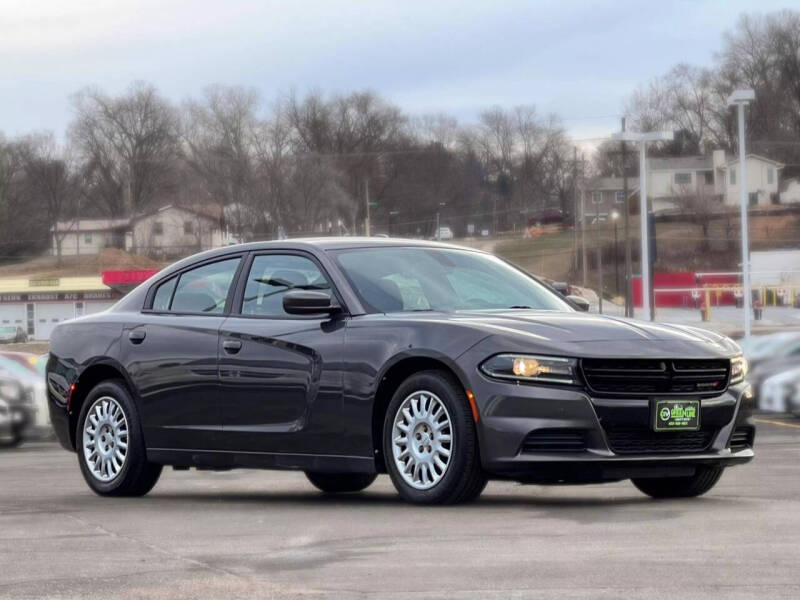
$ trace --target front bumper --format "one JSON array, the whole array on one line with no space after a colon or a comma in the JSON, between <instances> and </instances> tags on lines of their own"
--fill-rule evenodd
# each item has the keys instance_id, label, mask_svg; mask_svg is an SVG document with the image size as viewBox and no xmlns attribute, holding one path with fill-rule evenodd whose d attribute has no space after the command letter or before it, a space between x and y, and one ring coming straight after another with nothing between
<instances>
[{"instance_id":1,"label":"front bumper","mask_svg":"<svg viewBox=\"0 0 800 600\"><path fill-rule=\"evenodd\" d=\"M651 432L650 398L597 398L578 388L532 385L497 381L478 374L471 383L479 414L477 426L483 468L493 476L527 482L552 483L568 483L612 481L636 477L691 476L699 465L726 466L747 462L753 458L754 427L749 417L752 396L746 383L733 386L717 397L701 399L701 431L692 434Z\"/></svg>"}]
</instances>

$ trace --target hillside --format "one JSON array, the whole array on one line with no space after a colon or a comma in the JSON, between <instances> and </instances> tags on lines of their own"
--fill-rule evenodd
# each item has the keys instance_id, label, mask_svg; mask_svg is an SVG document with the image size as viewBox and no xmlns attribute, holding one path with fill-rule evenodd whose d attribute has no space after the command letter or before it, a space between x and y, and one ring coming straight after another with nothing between
<instances>
[{"instance_id":1,"label":"hillside","mask_svg":"<svg viewBox=\"0 0 800 600\"><path fill-rule=\"evenodd\" d=\"M132 254L116 248L105 248L100 254L62 257L62 266L58 266L56 257L51 255L44 255L27 261L0 265L0 278L21 277L61 277L99 275L102 271L109 270L161 269L166 264L143 256Z\"/></svg>"}]
</instances>

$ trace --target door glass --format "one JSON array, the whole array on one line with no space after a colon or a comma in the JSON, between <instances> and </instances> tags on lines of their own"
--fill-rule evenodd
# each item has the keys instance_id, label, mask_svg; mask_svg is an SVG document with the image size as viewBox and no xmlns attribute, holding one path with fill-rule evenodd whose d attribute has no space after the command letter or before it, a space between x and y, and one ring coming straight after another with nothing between
<instances>
[{"instance_id":1,"label":"door glass","mask_svg":"<svg viewBox=\"0 0 800 600\"><path fill-rule=\"evenodd\" d=\"M229 289L239 263L240 258L236 258L209 264L184 272L180 277L175 291L170 310L174 312L186 312L216 314L223 313Z\"/></svg>"},{"instance_id":2,"label":"door glass","mask_svg":"<svg viewBox=\"0 0 800 600\"><path fill-rule=\"evenodd\" d=\"M175 285L177 281L176 277L173 278L159 285L153 299L152 308L155 311L166 311L169 309L169 305Z\"/></svg>"},{"instance_id":3,"label":"door glass","mask_svg":"<svg viewBox=\"0 0 800 600\"><path fill-rule=\"evenodd\" d=\"M305 257L293 255L261 255L255 257L247 281L242 307L242 314L278 318L290 317L283 309L283 295L290 290L312 290L330 293L330 285L314 262Z\"/></svg>"}]
</instances>

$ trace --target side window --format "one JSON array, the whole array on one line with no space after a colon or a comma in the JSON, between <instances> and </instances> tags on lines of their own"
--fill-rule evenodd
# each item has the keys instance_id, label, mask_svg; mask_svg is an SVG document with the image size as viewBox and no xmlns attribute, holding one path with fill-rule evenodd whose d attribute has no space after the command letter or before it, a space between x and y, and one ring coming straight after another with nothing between
<instances>
[{"instance_id":1,"label":"side window","mask_svg":"<svg viewBox=\"0 0 800 600\"><path fill-rule=\"evenodd\" d=\"M165 311L169 310L169 304L177 281L177 277L174 277L169 280L159 285L154 296L152 304L152 309L155 311Z\"/></svg>"},{"instance_id":2,"label":"side window","mask_svg":"<svg viewBox=\"0 0 800 600\"><path fill-rule=\"evenodd\" d=\"M173 312L190 312L216 314L223 312L229 289L241 258L238 257L201 266L183 273L178 281L170 309Z\"/></svg>"},{"instance_id":3,"label":"side window","mask_svg":"<svg viewBox=\"0 0 800 600\"><path fill-rule=\"evenodd\" d=\"M283 297L286 292L292 290L307 290L322 291L330 294L330 284L313 261L303 256L270 254L255 256L247 279L242 306L241 314L275 318L282 318L290 316L283 310Z\"/></svg>"}]
</instances>

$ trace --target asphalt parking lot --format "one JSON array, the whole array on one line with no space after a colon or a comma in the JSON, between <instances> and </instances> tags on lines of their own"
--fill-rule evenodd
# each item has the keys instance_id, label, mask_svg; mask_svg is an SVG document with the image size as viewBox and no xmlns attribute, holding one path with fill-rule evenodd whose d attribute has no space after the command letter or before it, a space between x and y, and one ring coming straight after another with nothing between
<instances>
[{"instance_id":1,"label":"asphalt parking lot","mask_svg":"<svg viewBox=\"0 0 800 600\"><path fill-rule=\"evenodd\" d=\"M401 502L385 476L364 493L336 498L317 493L300 473L244 471L218 473L166 471L151 495L140 499L103 499L92 494L81 479L74 456L51 444L34 444L0 454L0 598L228 598L311 597L482 598L767 598L800 598L800 421L771 418L760 426L755 462L729 470L709 495L695 500L655 501L642 496L628 481L604 486L545 487L493 482L474 505L439 508L412 507Z\"/></svg>"}]
</instances>

